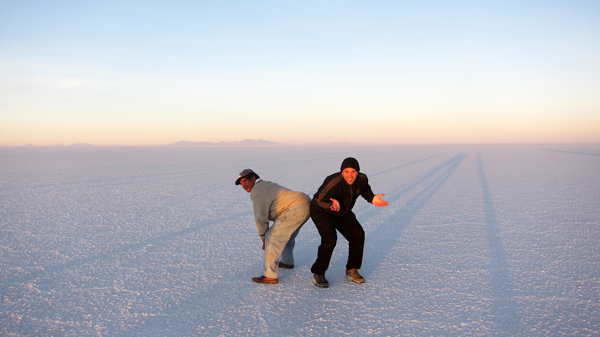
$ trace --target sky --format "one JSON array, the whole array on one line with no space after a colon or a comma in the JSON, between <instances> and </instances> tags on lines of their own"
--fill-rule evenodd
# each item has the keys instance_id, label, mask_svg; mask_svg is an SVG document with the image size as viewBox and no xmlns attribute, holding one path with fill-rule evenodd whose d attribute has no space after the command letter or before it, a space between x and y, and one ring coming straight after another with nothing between
<instances>
[{"instance_id":1,"label":"sky","mask_svg":"<svg viewBox=\"0 0 600 337\"><path fill-rule=\"evenodd\" d=\"M382 144L516 143L600 142L600 1L252 1L24 1L0 0L0 146L90 143L94 145L162 145L181 141L210 142L261 139L288 144L347 142Z\"/></svg>"}]
</instances>

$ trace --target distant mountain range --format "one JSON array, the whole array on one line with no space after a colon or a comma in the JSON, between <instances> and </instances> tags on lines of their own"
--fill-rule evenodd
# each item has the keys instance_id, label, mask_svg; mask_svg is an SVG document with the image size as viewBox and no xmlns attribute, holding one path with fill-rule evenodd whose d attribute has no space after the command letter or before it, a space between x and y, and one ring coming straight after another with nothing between
<instances>
[{"instance_id":1,"label":"distant mountain range","mask_svg":"<svg viewBox=\"0 0 600 337\"><path fill-rule=\"evenodd\" d=\"M247 146L266 145L282 145L284 144L269 141L261 139L256 140L254 139L247 139L240 141L235 141L225 142L223 141L215 143L213 142L199 142L181 141L167 145L170 146L202 146L225 145L243 145Z\"/></svg>"},{"instance_id":2,"label":"distant mountain range","mask_svg":"<svg viewBox=\"0 0 600 337\"><path fill-rule=\"evenodd\" d=\"M69 145L65 145L58 143L57 144L47 145L40 146L31 144L27 144L22 147L94 147L94 145L86 143L77 143Z\"/></svg>"},{"instance_id":3,"label":"distant mountain range","mask_svg":"<svg viewBox=\"0 0 600 337\"><path fill-rule=\"evenodd\" d=\"M191 147L214 146L280 146L285 144L273 142L262 139L243 139L245 140L237 141L203 142L181 141L162 146L175 147ZM77 144L66 145L58 144L41 146L29 144L22 146L25 147L48 147L52 148L59 147L96 147L96 145L85 143L75 143ZM346 142L320 143L314 142L303 144L309 146L333 146L356 145L356 143ZM109 145L112 147L119 147L119 145Z\"/></svg>"}]
</instances>

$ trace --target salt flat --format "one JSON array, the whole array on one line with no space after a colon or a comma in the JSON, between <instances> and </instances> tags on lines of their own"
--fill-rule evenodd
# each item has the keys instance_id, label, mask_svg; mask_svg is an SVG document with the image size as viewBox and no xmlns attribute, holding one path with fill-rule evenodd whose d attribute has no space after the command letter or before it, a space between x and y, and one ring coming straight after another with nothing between
<instances>
[{"instance_id":1,"label":"salt flat","mask_svg":"<svg viewBox=\"0 0 600 337\"><path fill-rule=\"evenodd\" d=\"M538 144L532 145L295 146L174 148L170 147L0 148L0 335L13 336L314 336L369 335L380 336L599 335L600 327L600 144ZM296 269L280 271L278 285L258 285L249 279L262 273L262 244L256 233L249 195L233 182L243 168L253 168L262 178L313 195L326 176L336 171L346 156L356 156L375 193L385 193L390 205L380 209L360 199L354 209L367 234L362 272L368 283L356 285L343 278L348 246L340 239L327 274L330 289L319 289L311 283L310 267L316 257L319 236L311 220L304 226L296 242Z\"/></svg>"}]
</instances>

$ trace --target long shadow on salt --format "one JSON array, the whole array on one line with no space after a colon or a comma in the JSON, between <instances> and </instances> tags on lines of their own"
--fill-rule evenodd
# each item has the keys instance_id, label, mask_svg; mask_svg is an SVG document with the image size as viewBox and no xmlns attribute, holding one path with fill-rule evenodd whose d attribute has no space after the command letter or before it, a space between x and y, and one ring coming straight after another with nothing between
<instances>
[{"instance_id":1,"label":"long shadow on salt","mask_svg":"<svg viewBox=\"0 0 600 337\"><path fill-rule=\"evenodd\" d=\"M387 173L412 165L425 161L432 159L441 155L443 154L438 154L432 156L414 161L410 163L405 164L395 167L382 171L374 173L375 174L370 174L369 177L372 177Z\"/></svg>"},{"instance_id":2,"label":"long shadow on salt","mask_svg":"<svg viewBox=\"0 0 600 337\"><path fill-rule=\"evenodd\" d=\"M372 256L380 256L385 253L379 251L387 247L386 254L393 248L382 245L377 245L377 247L370 247L369 242L379 243L382 240L395 240L399 238L404 228L403 226L397 226L394 218L387 221L374 232L367 234L365 249L365 260ZM450 163L454 161L455 157L437 166L418 178L395 191L387 192L384 199L393 205L402 197L407 193L432 177ZM440 156L441 154L436 155L421 159L405 164L369 175L371 177L387 173ZM377 268L378 263L372 264L370 260L368 263L364 263L360 272L366 276L370 276ZM370 210L363 213L357 213L358 219L369 219L381 210L376 207L371 207ZM339 264L341 259L346 259L347 255L332 257L330 265Z\"/></svg>"},{"instance_id":3,"label":"long shadow on salt","mask_svg":"<svg viewBox=\"0 0 600 337\"><path fill-rule=\"evenodd\" d=\"M454 172L467 155L459 154L435 167L400 189L386 195L388 200L392 204L398 201L403 196L420 185L432 179L429 184L411 199L407 201L403 207L395 212L396 215L389 218L379 227L369 234L368 242L374 243L364 249L368 252L370 256L386 256L390 253L394 246L393 244L377 244L383 242L393 242L398 240L409 223L413 218L428 202L431 198ZM381 263L382 259L376 259L368 263L362 270L365 275L369 276L376 271ZM360 217L369 218L372 214L366 214Z\"/></svg>"},{"instance_id":4,"label":"long shadow on salt","mask_svg":"<svg viewBox=\"0 0 600 337\"><path fill-rule=\"evenodd\" d=\"M494 205L492 201L480 153L477 153L477 160L485 214L485 227L489 246L491 262L490 268L491 278L491 288L493 292L494 314L497 326L503 328L502 333L507 333L511 335L524 333L523 326L517 312L519 312L511 279L511 275L506 257L506 252L499 235L500 231L498 225L498 220Z\"/></svg>"}]
</instances>

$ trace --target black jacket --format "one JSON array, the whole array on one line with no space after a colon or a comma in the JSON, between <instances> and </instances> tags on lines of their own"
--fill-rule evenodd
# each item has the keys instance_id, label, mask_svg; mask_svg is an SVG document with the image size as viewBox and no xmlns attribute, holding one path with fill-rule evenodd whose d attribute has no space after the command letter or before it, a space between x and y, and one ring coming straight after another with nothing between
<instances>
[{"instance_id":1,"label":"black jacket","mask_svg":"<svg viewBox=\"0 0 600 337\"><path fill-rule=\"evenodd\" d=\"M330 175L326 178L321 186L315 194L311 202L311 211L316 211L331 215L335 217L340 217L351 211L359 195L370 203L375 196L368 182L367 176L360 172L352 185L348 185L342 176L341 172ZM331 198L336 199L340 205L340 209L337 213L329 209L332 204Z\"/></svg>"}]
</instances>

